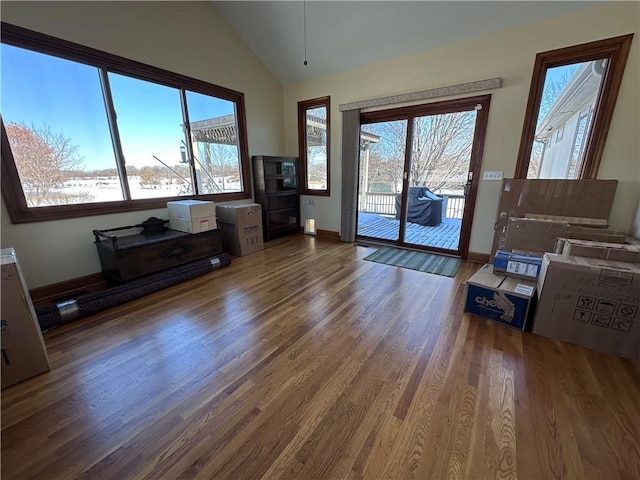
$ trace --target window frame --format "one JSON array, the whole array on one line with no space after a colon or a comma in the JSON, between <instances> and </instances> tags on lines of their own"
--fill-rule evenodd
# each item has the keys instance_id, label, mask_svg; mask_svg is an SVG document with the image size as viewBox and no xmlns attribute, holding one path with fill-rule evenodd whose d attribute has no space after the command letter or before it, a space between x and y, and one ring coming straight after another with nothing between
<instances>
[{"instance_id":1,"label":"window frame","mask_svg":"<svg viewBox=\"0 0 640 480\"><path fill-rule=\"evenodd\" d=\"M588 141L585 146L584 158L578 177L580 179L596 179L601 161L608 132L625 68L632 40L633 34L620 36L540 53L536 55L518 155L514 178L526 179L531 155L547 69L580 62L585 62L606 58L607 66L588 131Z\"/></svg>"},{"instance_id":2,"label":"window frame","mask_svg":"<svg viewBox=\"0 0 640 480\"><path fill-rule=\"evenodd\" d=\"M98 68L100 72L112 72L145 81L179 89L183 93L187 90L233 102L235 106L239 155L243 191L217 194L204 194L134 200L130 199L107 202L60 205L36 207L28 207L11 151L3 120L0 117L0 146L2 154L0 175L2 194L11 220L14 224L57 220L107 214L165 208L168 201L189 199L212 200L221 202L250 199L252 195L247 135L246 114L243 93L109 53L3 22L0 22L2 43ZM120 158L116 157L119 173L123 174L120 168L124 168ZM106 114L110 123L113 119L113 110ZM114 148L122 148L116 143ZM190 145L188 150L191 159Z\"/></svg>"},{"instance_id":3,"label":"window frame","mask_svg":"<svg viewBox=\"0 0 640 480\"><path fill-rule=\"evenodd\" d=\"M298 136L300 175L301 180L300 185L300 193L304 195L326 196L330 196L331 170L331 131L330 108L330 96L325 96L298 102ZM307 111L319 107L325 107L327 113L326 124L326 130L327 140L326 144L327 154L327 185L326 189L308 189L308 183L307 172L308 170L306 122Z\"/></svg>"}]
</instances>

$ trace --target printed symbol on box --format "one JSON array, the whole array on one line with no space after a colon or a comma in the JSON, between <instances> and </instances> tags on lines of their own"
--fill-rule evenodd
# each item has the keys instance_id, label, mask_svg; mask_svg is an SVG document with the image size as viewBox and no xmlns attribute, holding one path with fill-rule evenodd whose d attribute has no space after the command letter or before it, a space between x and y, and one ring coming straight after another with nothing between
<instances>
[{"instance_id":1,"label":"printed symbol on box","mask_svg":"<svg viewBox=\"0 0 640 480\"><path fill-rule=\"evenodd\" d=\"M592 313L588 311L580 310L575 310L573 316L573 320L583 323L590 323Z\"/></svg>"},{"instance_id":2,"label":"printed symbol on box","mask_svg":"<svg viewBox=\"0 0 640 480\"><path fill-rule=\"evenodd\" d=\"M611 324L612 318L611 316L597 313L594 313L594 318L591 324L594 325L601 327L606 328Z\"/></svg>"},{"instance_id":3,"label":"printed symbol on box","mask_svg":"<svg viewBox=\"0 0 640 480\"><path fill-rule=\"evenodd\" d=\"M628 319L620 318L615 318L611 325L611 329L627 332L631 330L633 323L633 321Z\"/></svg>"},{"instance_id":4,"label":"printed symbol on box","mask_svg":"<svg viewBox=\"0 0 640 480\"><path fill-rule=\"evenodd\" d=\"M596 310L597 312L602 313L610 314L614 314L616 309L616 303L605 300L600 300L598 303Z\"/></svg>"},{"instance_id":5,"label":"printed symbol on box","mask_svg":"<svg viewBox=\"0 0 640 480\"><path fill-rule=\"evenodd\" d=\"M617 311L616 315L623 318L630 319L634 319L638 312L638 307L634 305L620 304Z\"/></svg>"},{"instance_id":6,"label":"printed symbol on box","mask_svg":"<svg viewBox=\"0 0 640 480\"><path fill-rule=\"evenodd\" d=\"M578 303L577 307L580 308L586 309L593 310L595 303L595 299L588 297L584 296L580 296L578 300Z\"/></svg>"}]
</instances>

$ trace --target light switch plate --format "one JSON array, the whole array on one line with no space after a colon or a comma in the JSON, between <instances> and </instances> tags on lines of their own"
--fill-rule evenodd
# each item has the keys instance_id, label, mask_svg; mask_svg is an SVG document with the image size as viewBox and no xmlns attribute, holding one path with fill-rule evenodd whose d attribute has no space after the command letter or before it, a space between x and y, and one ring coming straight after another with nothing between
<instances>
[{"instance_id":1,"label":"light switch plate","mask_svg":"<svg viewBox=\"0 0 640 480\"><path fill-rule=\"evenodd\" d=\"M496 180L498 181L503 179L503 171L484 171L483 178L483 180Z\"/></svg>"}]
</instances>

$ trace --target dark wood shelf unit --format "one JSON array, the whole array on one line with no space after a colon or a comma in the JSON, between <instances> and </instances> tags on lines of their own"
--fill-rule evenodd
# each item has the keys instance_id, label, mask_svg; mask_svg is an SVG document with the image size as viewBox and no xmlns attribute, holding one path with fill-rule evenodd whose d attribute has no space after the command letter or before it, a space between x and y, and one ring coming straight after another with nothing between
<instances>
[{"instance_id":1,"label":"dark wood shelf unit","mask_svg":"<svg viewBox=\"0 0 640 480\"><path fill-rule=\"evenodd\" d=\"M298 232L300 223L299 179L298 175L299 169L298 157L260 156L252 156L253 166L255 201L262 206L264 240L268 241L274 237Z\"/></svg>"}]
</instances>

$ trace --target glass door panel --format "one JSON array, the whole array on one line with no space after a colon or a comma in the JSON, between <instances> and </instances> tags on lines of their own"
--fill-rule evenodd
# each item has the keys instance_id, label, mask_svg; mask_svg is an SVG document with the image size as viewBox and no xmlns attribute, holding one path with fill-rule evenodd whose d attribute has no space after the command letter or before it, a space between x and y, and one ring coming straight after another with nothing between
<instances>
[{"instance_id":1,"label":"glass door panel","mask_svg":"<svg viewBox=\"0 0 640 480\"><path fill-rule=\"evenodd\" d=\"M406 209L406 221L404 225L404 244L448 250L458 252L465 202L465 187L468 182L477 111L466 111L413 117L412 122L412 133Z\"/></svg>"},{"instance_id":2,"label":"glass door panel","mask_svg":"<svg viewBox=\"0 0 640 480\"><path fill-rule=\"evenodd\" d=\"M370 238L395 242L399 242L401 206L408 120L396 120L392 121L371 123L361 125L360 142L360 154L358 196L357 235Z\"/></svg>"}]
</instances>

